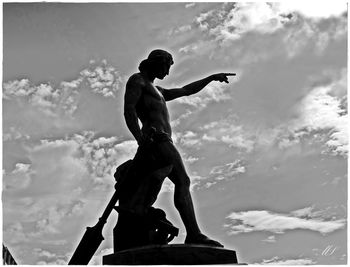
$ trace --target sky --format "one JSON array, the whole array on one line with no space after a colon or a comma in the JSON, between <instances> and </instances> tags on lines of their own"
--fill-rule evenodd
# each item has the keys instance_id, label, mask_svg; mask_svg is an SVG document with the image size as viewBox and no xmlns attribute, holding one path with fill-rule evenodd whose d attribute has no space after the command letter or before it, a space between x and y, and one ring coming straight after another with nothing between
<instances>
[{"instance_id":1,"label":"sky","mask_svg":"<svg viewBox=\"0 0 350 267\"><path fill-rule=\"evenodd\" d=\"M138 146L126 126L123 115L123 98L127 78L137 71L138 65L152 49L160 48L171 52L175 62L168 77L154 83L168 89L179 87L217 72L234 72L238 75L229 78L230 84L213 82L197 94L168 102L174 142L181 154L191 179L191 190L200 227L205 234L221 242L225 247L236 251L239 262L254 264L347 264L347 168L348 146L347 77L347 3L339 1L294 1L273 3L255 2L201 3L197 2L151 3L3 3L3 88L2 95L3 159L2 202L3 224L3 241L19 264L67 264L86 228L95 224L113 193L115 182L113 176L116 167L134 156ZM165 210L168 218L181 231L173 243L182 243L187 235L173 203L173 186L167 178L155 205ZM118 214L112 213L103 231L105 240L89 264L101 264L102 255L112 254L113 230Z\"/></svg>"}]
</instances>

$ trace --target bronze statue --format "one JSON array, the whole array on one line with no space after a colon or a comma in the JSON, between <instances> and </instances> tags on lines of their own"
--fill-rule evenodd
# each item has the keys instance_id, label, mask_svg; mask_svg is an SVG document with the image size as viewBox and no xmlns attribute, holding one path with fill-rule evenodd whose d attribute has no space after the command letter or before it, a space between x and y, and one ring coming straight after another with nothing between
<instances>
[{"instance_id":1,"label":"bronze statue","mask_svg":"<svg viewBox=\"0 0 350 267\"><path fill-rule=\"evenodd\" d=\"M68 265L84 265L88 264L103 240L102 230L113 208L119 212L117 225L114 229L114 251L118 261L113 256L111 262L122 262L126 264L153 262L166 264L175 262L184 263L198 261L198 257L189 257L195 249L199 253L203 253L203 247L192 247L192 252L178 248L169 248L177 250L176 255L182 251L185 261L174 260L173 256L159 261L159 250L153 251L157 257L145 259L143 249L138 255L142 257L135 261L134 249L130 255L124 253L130 249L152 245L167 245L178 233L178 228L174 227L166 218L165 212L152 206L156 200L164 180L167 176L175 185L175 206L178 210L187 232L185 244L192 244L219 247L224 247L218 242L213 240L202 234L197 223L190 191L190 179L186 172L182 159L171 138L171 129L166 102L181 97L197 93L212 81L228 82L227 76L232 76L236 73L222 73L214 74L180 88L166 89L154 85L155 78L162 79L168 74L173 61L171 54L163 50L158 49L151 52L147 58L141 62L139 68L140 72L132 75L129 79L126 86L124 112L126 122L129 129L137 141L139 146L136 154L133 160L129 160L118 166L114 175L116 180L115 191L97 223L92 227L87 227L85 232L70 260ZM219 258L226 257L223 261L212 255L213 247L210 251L206 251L201 262L206 263L237 263L235 252L216 248L215 253L219 253ZM141 119L142 127L141 129L137 119ZM162 256L171 256L168 252ZM167 251L168 246L162 246ZM119 201L119 206L114 205ZM187 256L191 261L186 261ZM117 253L122 250L122 254ZM106 258L106 262L111 260Z\"/></svg>"},{"instance_id":2,"label":"bronze statue","mask_svg":"<svg viewBox=\"0 0 350 267\"><path fill-rule=\"evenodd\" d=\"M223 247L220 243L209 238L201 233L196 218L190 191L190 180L180 155L171 138L172 132L166 102L177 98L194 94L200 91L212 81L228 82L228 76L234 76L236 73L220 73L211 75L205 78L191 83L181 88L167 89L154 85L155 78L164 79L169 73L170 67L174 63L171 54L163 50L158 49L152 51L147 58L140 63L139 68L140 72L133 74L127 82L124 103L124 114L127 126L137 141L139 147L133 162L134 167L127 176L134 177L125 182L125 191L119 201L121 207L140 209L137 213L142 214L143 210L149 209L155 201L165 177L169 178L175 185L174 202L184 224L187 233L185 241L186 244L196 244ZM147 189L138 186L133 192L132 187L141 183L146 184L155 183ZM149 192L147 196L141 194L135 190L141 190ZM142 122L142 129L139 124L138 119ZM131 206L130 202L137 203ZM149 174L148 179L144 177ZM152 175L156 177L152 180Z\"/></svg>"}]
</instances>

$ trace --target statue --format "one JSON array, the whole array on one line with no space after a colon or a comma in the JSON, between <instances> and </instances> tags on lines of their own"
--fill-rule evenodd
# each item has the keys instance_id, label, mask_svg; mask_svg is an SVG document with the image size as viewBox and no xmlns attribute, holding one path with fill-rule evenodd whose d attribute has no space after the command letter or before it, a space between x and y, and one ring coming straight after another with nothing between
<instances>
[{"instance_id":1,"label":"statue","mask_svg":"<svg viewBox=\"0 0 350 267\"><path fill-rule=\"evenodd\" d=\"M201 90L212 81L228 82L228 76L232 76L236 73L219 73L191 83L181 88L167 89L154 85L155 78L164 79L168 74L173 61L171 54L163 50L158 49L152 51L147 58L140 63L139 68L140 72L132 75L127 82L125 95L124 114L127 126L137 141L139 146L134 159L126 161L118 167L114 176L116 180L115 191L97 223L92 227L87 227L85 232L70 260L68 265L84 265L88 264L103 240L102 230L110 214L114 209L119 213L117 225L114 229L114 254L104 256L104 264L192 264L214 264L237 263L236 251L224 250L222 244L205 236L200 230L196 218L190 191L190 179L185 169L181 156L172 141L170 122L166 102L177 98L194 94ZM175 204L186 229L185 245L157 246L168 244L178 233L178 228L174 227L166 218L165 212L152 206L156 200L163 182L167 176L175 185L175 192L174 196ZM138 122L139 118L142 124L141 128ZM147 245L156 245L155 249ZM119 201L119 206L114 205Z\"/></svg>"},{"instance_id":2,"label":"statue","mask_svg":"<svg viewBox=\"0 0 350 267\"><path fill-rule=\"evenodd\" d=\"M120 217L126 216L121 210L131 213L146 217L156 199L164 179L167 177L175 184L174 202L186 229L186 235L185 244L204 245L218 247L224 247L220 243L207 237L201 232L197 222L190 192L190 179L185 169L182 159L171 138L172 131L166 102L177 98L194 94L200 91L212 81L228 82L228 76L232 76L236 73L220 73L211 75L205 78L191 83L181 88L167 89L154 85L155 78L164 79L174 62L171 54L163 50L158 49L152 51L147 58L140 63L139 68L140 72L132 75L127 82L124 103L124 113L126 124L139 145L137 152L128 169L119 202ZM140 128L138 120L143 124ZM119 230L119 236L123 231ZM117 241L118 236L114 236ZM117 232L118 224L115 230Z\"/></svg>"}]
</instances>

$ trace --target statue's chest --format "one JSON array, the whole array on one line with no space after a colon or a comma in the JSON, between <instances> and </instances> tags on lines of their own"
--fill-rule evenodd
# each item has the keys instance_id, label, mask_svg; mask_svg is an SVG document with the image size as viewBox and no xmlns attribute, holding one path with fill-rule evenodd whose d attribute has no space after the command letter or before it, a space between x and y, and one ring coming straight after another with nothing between
<instances>
[{"instance_id":1,"label":"statue's chest","mask_svg":"<svg viewBox=\"0 0 350 267\"><path fill-rule=\"evenodd\" d=\"M155 104L160 103L164 104L165 101L163 96L159 90L151 84L145 86L144 94L143 95L146 106L148 104Z\"/></svg>"}]
</instances>

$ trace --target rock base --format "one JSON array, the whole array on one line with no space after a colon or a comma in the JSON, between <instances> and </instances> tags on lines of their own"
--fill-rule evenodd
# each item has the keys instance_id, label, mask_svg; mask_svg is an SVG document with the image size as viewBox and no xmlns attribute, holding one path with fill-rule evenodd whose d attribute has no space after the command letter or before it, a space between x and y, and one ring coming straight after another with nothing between
<instances>
[{"instance_id":1,"label":"rock base","mask_svg":"<svg viewBox=\"0 0 350 267\"><path fill-rule=\"evenodd\" d=\"M154 245L120 251L116 253L104 256L103 257L103 265L196 265L219 264L238 264L236 253L235 251L221 248L199 245L174 244L172 245Z\"/></svg>"}]
</instances>

